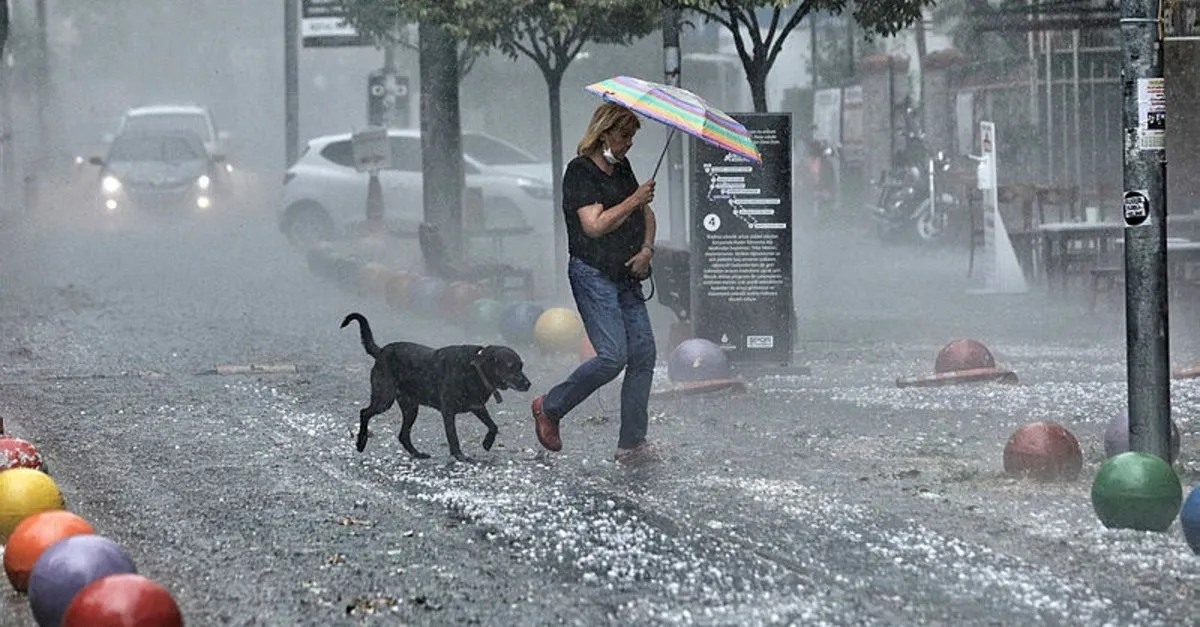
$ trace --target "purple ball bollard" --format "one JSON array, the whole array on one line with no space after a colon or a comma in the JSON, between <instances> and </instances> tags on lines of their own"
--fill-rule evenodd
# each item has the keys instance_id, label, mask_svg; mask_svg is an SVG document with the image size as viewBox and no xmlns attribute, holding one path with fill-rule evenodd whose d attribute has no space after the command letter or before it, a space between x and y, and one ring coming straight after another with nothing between
<instances>
[{"instance_id":1,"label":"purple ball bollard","mask_svg":"<svg viewBox=\"0 0 1200 627\"><path fill-rule=\"evenodd\" d=\"M693 338L681 342L671 353L668 359L668 378L674 382L693 382L731 379L732 374L728 358L723 350L712 341L700 338Z\"/></svg>"},{"instance_id":2,"label":"purple ball bollard","mask_svg":"<svg viewBox=\"0 0 1200 627\"><path fill-rule=\"evenodd\" d=\"M112 574L137 573L136 568L129 556L117 545L110 540L98 535L89 534L68 537L48 548L35 563L31 572L28 590L30 606L39 627L58 627L68 607L76 595L91 582Z\"/></svg>"},{"instance_id":3,"label":"purple ball bollard","mask_svg":"<svg viewBox=\"0 0 1200 627\"><path fill-rule=\"evenodd\" d=\"M1127 412L1114 417L1107 426L1104 437L1104 442L1106 458L1110 458L1130 450L1129 445L1129 421ZM1180 443L1181 437L1176 422L1172 419L1171 428L1170 457L1171 464L1178 459L1180 451Z\"/></svg>"}]
</instances>

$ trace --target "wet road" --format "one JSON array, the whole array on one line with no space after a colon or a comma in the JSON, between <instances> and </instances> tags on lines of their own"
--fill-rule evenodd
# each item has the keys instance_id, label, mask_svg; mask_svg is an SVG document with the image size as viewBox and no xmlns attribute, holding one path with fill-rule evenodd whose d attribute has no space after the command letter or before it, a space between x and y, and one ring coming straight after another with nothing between
<instances>
[{"instance_id":1,"label":"wet road","mask_svg":"<svg viewBox=\"0 0 1200 627\"><path fill-rule=\"evenodd\" d=\"M482 427L466 416L459 431L476 464L451 463L437 419L424 409L413 438L433 459L409 460L395 440L398 411L376 419L369 448L359 455L351 442L371 365L354 332L337 326L349 310L367 314L380 342L404 338L438 345L469 340L460 330L389 310L381 298L364 297L315 278L263 214L111 230L68 213L9 228L0 264L0 406L8 431L39 444L72 508L129 551L142 572L170 586L192 625L445 624L1162 625L1191 623L1200 566L1179 536L1104 530L1087 501L1105 423L1123 404L1123 327L1118 315L1085 316L1082 303L1054 304L1040 294L991 300L963 295L961 254L884 248L856 234L807 238L802 249L800 359L814 374L758 376L749 395L700 397L654 404L651 429L670 457L658 466L629 471L610 462L616 437L615 389L606 389L566 422L564 454L543 455L533 436L527 403L575 364L522 347L535 387L529 394L509 392L494 413L502 433L492 453L479 449ZM1002 477L1000 459L1004 441L1019 424L1043 418L1063 422L1081 438L1088 464L1079 482L1047 486ZM959 335L976 335L1023 378L1021 386L900 390L892 382L899 375L928 373L939 346ZM1176 415L1185 436L1181 472L1189 488L1195 478L1195 422L1200 386L1185 382L1176 387ZM220 364L287 363L304 367L298 374L231 376L199 374ZM8 595L0 624L32 624L20 598Z\"/></svg>"}]
</instances>

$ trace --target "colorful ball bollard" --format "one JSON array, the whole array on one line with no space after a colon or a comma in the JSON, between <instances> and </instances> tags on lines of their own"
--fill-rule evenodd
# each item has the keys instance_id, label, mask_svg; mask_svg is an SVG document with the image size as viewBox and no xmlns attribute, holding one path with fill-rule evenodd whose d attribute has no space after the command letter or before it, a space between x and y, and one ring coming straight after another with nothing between
<instances>
[{"instance_id":1,"label":"colorful ball bollard","mask_svg":"<svg viewBox=\"0 0 1200 627\"><path fill-rule=\"evenodd\" d=\"M44 511L66 509L63 497L58 487L52 478L44 472L27 468L14 468L0 472L0 542L6 542L19 523L27 517Z\"/></svg>"},{"instance_id":2,"label":"colorful ball bollard","mask_svg":"<svg viewBox=\"0 0 1200 627\"><path fill-rule=\"evenodd\" d=\"M36 562L47 549L67 537L94 534L94 528L83 518L66 510L50 510L27 517L18 524L9 538L5 548L3 561L6 574L14 589L24 593L28 587L29 576Z\"/></svg>"},{"instance_id":3,"label":"colorful ball bollard","mask_svg":"<svg viewBox=\"0 0 1200 627\"><path fill-rule=\"evenodd\" d=\"M136 568L129 556L118 546L110 540L99 535L89 534L68 537L48 548L36 562L30 576L28 592L30 607L39 625L45 627L61 625L65 614L77 594L91 583L109 575L120 574L136 574Z\"/></svg>"},{"instance_id":4,"label":"colorful ball bollard","mask_svg":"<svg viewBox=\"0 0 1200 627\"><path fill-rule=\"evenodd\" d=\"M491 298L478 298L467 307L466 317L468 330L477 334L490 336L498 331L499 320L505 309L505 305L499 301Z\"/></svg>"},{"instance_id":5,"label":"colorful ball bollard","mask_svg":"<svg viewBox=\"0 0 1200 627\"><path fill-rule=\"evenodd\" d=\"M579 349L581 338L586 337L582 320L578 313L571 309L560 307L552 307L544 311L538 318L534 327L534 336L537 346L543 351L549 353L571 353Z\"/></svg>"},{"instance_id":6,"label":"colorful ball bollard","mask_svg":"<svg viewBox=\"0 0 1200 627\"><path fill-rule=\"evenodd\" d=\"M447 288L446 282L436 277L422 277L414 284L411 295L411 300L413 307L418 313L428 316L437 316L442 295Z\"/></svg>"},{"instance_id":7,"label":"colorful ball bollard","mask_svg":"<svg viewBox=\"0 0 1200 627\"><path fill-rule=\"evenodd\" d=\"M482 290L475 284L463 281L457 281L450 284L441 296L439 307L442 315L452 320L460 320L464 318L470 305L482 296Z\"/></svg>"},{"instance_id":8,"label":"colorful ball bollard","mask_svg":"<svg viewBox=\"0 0 1200 627\"><path fill-rule=\"evenodd\" d=\"M1095 478L1091 491L1091 499L1094 510L1103 524L1109 528L1120 528L1153 531L1166 531L1180 512L1182 497L1182 486L1171 465L1156 455L1138 452L1126 452L1110 458L1102 465Z\"/></svg>"},{"instance_id":9,"label":"colorful ball bollard","mask_svg":"<svg viewBox=\"0 0 1200 627\"><path fill-rule=\"evenodd\" d=\"M308 250L305 254L306 263L310 271L316 276L323 279L332 279L334 276L334 270L332 253L329 244L323 243Z\"/></svg>"},{"instance_id":10,"label":"colorful ball bollard","mask_svg":"<svg viewBox=\"0 0 1200 627\"><path fill-rule=\"evenodd\" d=\"M11 437L0 438L0 471L18 467L39 470L44 470L44 463L40 453L32 443L22 439Z\"/></svg>"},{"instance_id":11,"label":"colorful ball bollard","mask_svg":"<svg viewBox=\"0 0 1200 627\"><path fill-rule=\"evenodd\" d=\"M411 302L411 294L413 286L419 278L419 275L410 272L396 271L388 277L385 288L385 295L386 301L391 308L398 311L406 310Z\"/></svg>"},{"instance_id":12,"label":"colorful ball bollard","mask_svg":"<svg viewBox=\"0 0 1200 627\"><path fill-rule=\"evenodd\" d=\"M936 356L934 369L936 374L959 371L995 367L995 360L988 348L978 341L970 339L959 339L951 342L942 349Z\"/></svg>"},{"instance_id":13,"label":"colorful ball bollard","mask_svg":"<svg viewBox=\"0 0 1200 627\"><path fill-rule=\"evenodd\" d=\"M358 269L356 280L356 287L357 291L361 296L370 297L378 295L383 296L382 292L380 288L380 278L390 271L385 265L375 262L365 264Z\"/></svg>"},{"instance_id":14,"label":"colorful ball bollard","mask_svg":"<svg viewBox=\"0 0 1200 627\"><path fill-rule=\"evenodd\" d=\"M1011 437L1004 448L1003 459L1005 472L1011 475L1026 476L1044 481L1065 480L1069 481L1077 478L1082 470L1083 459L1082 450L1076 437L1060 424L1048 422L1036 422L1020 427Z\"/></svg>"},{"instance_id":15,"label":"colorful ball bollard","mask_svg":"<svg viewBox=\"0 0 1200 627\"><path fill-rule=\"evenodd\" d=\"M1183 504L1180 515L1180 521L1184 537L1189 546L1194 553L1200 554L1200 487L1192 490Z\"/></svg>"},{"instance_id":16,"label":"colorful ball bollard","mask_svg":"<svg viewBox=\"0 0 1200 627\"><path fill-rule=\"evenodd\" d=\"M114 574L95 580L82 589L71 602L63 616L62 627L182 627L184 623L181 613L175 600L166 588L154 581L138 574Z\"/></svg>"},{"instance_id":17,"label":"colorful ball bollard","mask_svg":"<svg viewBox=\"0 0 1200 627\"><path fill-rule=\"evenodd\" d=\"M1110 458L1130 450L1129 439L1129 420L1127 412L1116 416L1108 423L1104 436L1105 456ZM1177 425L1173 419L1171 425L1169 453L1171 463L1177 460L1180 452L1181 438Z\"/></svg>"},{"instance_id":18,"label":"colorful ball bollard","mask_svg":"<svg viewBox=\"0 0 1200 627\"><path fill-rule=\"evenodd\" d=\"M542 306L531 302L517 302L508 306L501 315L498 326L502 337L508 342L518 345L532 345L535 341L534 331L537 320L545 310Z\"/></svg>"},{"instance_id":19,"label":"colorful ball bollard","mask_svg":"<svg viewBox=\"0 0 1200 627\"><path fill-rule=\"evenodd\" d=\"M335 255L332 260L332 278L340 288L351 288L355 286L357 281L357 277L360 269L364 264L361 260L352 257L340 255Z\"/></svg>"},{"instance_id":20,"label":"colorful ball bollard","mask_svg":"<svg viewBox=\"0 0 1200 627\"><path fill-rule=\"evenodd\" d=\"M727 379L731 378L732 374L727 355L718 345L709 340L701 338L691 338L680 343L668 356L668 378L674 382L694 382Z\"/></svg>"}]
</instances>

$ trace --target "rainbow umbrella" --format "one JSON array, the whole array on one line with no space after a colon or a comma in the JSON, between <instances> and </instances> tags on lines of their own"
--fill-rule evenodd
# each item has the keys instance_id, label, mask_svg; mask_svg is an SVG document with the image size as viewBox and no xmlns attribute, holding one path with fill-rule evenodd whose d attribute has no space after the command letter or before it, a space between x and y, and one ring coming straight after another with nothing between
<instances>
[{"instance_id":1,"label":"rainbow umbrella","mask_svg":"<svg viewBox=\"0 0 1200 627\"><path fill-rule=\"evenodd\" d=\"M672 130L667 141L667 147L677 130L695 137L709 144L736 154L761 164L761 155L745 127L697 95L683 88L643 80L627 76L619 76L588 85L585 90L600 95L604 100L625 106L631 110L668 126ZM654 171L655 176L666 152L665 146Z\"/></svg>"}]
</instances>

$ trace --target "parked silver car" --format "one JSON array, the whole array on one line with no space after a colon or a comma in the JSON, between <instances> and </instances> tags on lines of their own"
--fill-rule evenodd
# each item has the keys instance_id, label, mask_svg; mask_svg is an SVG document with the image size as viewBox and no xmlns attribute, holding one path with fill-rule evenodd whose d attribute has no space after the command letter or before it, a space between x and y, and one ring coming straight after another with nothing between
<instances>
[{"instance_id":1,"label":"parked silver car","mask_svg":"<svg viewBox=\"0 0 1200 627\"><path fill-rule=\"evenodd\" d=\"M293 242L306 242L338 236L349 226L364 221L369 176L354 167L351 133L320 136L309 141L298 159L285 173L280 228ZM552 232L552 189L546 180L551 170L550 165L501 140L480 133L463 133L466 186L481 189L483 195L482 218L486 229L532 229L534 233ZM392 143L392 163L380 173L386 219L414 226L422 221L424 212L420 135L418 130L393 129L388 132Z\"/></svg>"}]
</instances>

